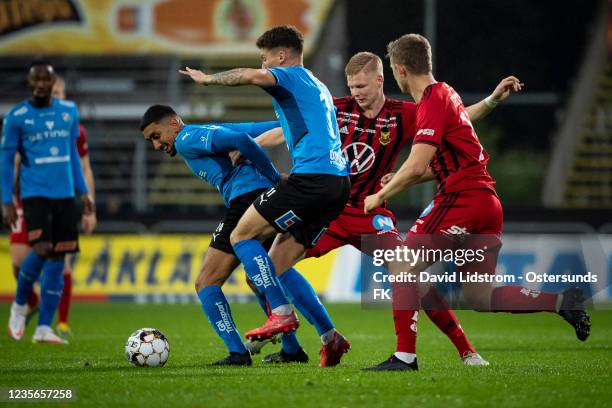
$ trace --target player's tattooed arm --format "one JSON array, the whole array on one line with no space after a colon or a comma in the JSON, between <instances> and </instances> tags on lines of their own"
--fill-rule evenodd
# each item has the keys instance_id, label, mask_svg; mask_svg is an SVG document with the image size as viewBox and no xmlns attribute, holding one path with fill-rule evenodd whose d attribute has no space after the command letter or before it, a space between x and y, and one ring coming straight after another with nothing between
<instances>
[{"instance_id":1,"label":"player's tattooed arm","mask_svg":"<svg viewBox=\"0 0 612 408\"><path fill-rule=\"evenodd\" d=\"M264 87L272 86L276 84L276 79L268 70L247 68L238 68L213 74L205 74L204 72L186 67L185 70L179 70L179 73L190 77L197 83L204 85L217 85L230 86L253 85Z\"/></svg>"},{"instance_id":2,"label":"player's tattooed arm","mask_svg":"<svg viewBox=\"0 0 612 408\"><path fill-rule=\"evenodd\" d=\"M520 92L524 84L517 78L513 76L510 76L502 79L491 94L486 98L474 104L467 107L466 110L472 122L475 122L485 117L500 103L507 99L512 92Z\"/></svg>"}]
</instances>

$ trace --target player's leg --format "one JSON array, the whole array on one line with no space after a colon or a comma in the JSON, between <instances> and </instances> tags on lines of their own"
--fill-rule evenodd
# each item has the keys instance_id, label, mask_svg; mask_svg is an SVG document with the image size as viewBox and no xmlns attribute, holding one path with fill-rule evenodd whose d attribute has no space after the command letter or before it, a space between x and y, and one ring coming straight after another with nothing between
<instances>
[{"instance_id":1,"label":"player's leg","mask_svg":"<svg viewBox=\"0 0 612 408\"><path fill-rule=\"evenodd\" d=\"M245 271L250 280L254 283L259 291L264 294L271 308L271 313L263 331L254 333L247 332L246 337L260 340L268 338L280 333L296 329L299 325L297 317L293 311L276 275L273 263L261 242L276 234L275 229L269 225L268 221L260 215L252 204L246 211L231 234L230 239L234 251L242 263ZM265 197L267 192L260 197Z\"/></svg>"},{"instance_id":2,"label":"player's leg","mask_svg":"<svg viewBox=\"0 0 612 408\"><path fill-rule=\"evenodd\" d=\"M11 228L10 239L10 249L14 276L17 280L21 265L25 257L30 252L31 248L29 244L26 225L23 208L21 201L18 201L16 209L17 211L18 218L15 226ZM26 320L26 325L38 311L39 307L39 298L36 290L32 290L27 302L28 306L28 310Z\"/></svg>"},{"instance_id":3,"label":"player's leg","mask_svg":"<svg viewBox=\"0 0 612 408\"><path fill-rule=\"evenodd\" d=\"M251 365L252 361L249 352L245 347L232 316L229 304L221 288L233 271L239 264L239 260L234 255L211 246L206 253L201 271L196 280L195 288L201 303L202 308L210 323L218 335L223 341L229 353L228 357L211 364L214 365Z\"/></svg>"},{"instance_id":4,"label":"player's leg","mask_svg":"<svg viewBox=\"0 0 612 408\"><path fill-rule=\"evenodd\" d=\"M23 258L17 279L17 284L15 300L12 305L9 321L9 336L16 340L21 340L25 327L27 315L27 304L33 290L34 283L39 279L43 267L52 247L50 240L49 232L51 227L48 221L51 210L45 199L39 198L23 199L24 212L24 216L31 230L28 233L28 237L32 250Z\"/></svg>"},{"instance_id":5,"label":"player's leg","mask_svg":"<svg viewBox=\"0 0 612 408\"><path fill-rule=\"evenodd\" d=\"M51 208L51 224L50 235L52 239L52 249L44 265L41 283L41 304L38 325L33 338L33 342L67 344L67 341L57 336L51 329L51 325L59 305L63 289L64 266L66 254L78 252L78 223L79 213L74 198L48 200Z\"/></svg>"},{"instance_id":6,"label":"player's leg","mask_svg":"<svg viewBox=\"0 0 612 408\"><path fill-rule=\"evenodd\" d=\"M281 351L270 354L264 357L263 361L269 363L302 362L308 362L308 357L301 347L296 348L295 339L295 332L282 335L282 346ZM317 242L315 246L306 250L304 258L315 257L319 257L345 244L343 240L337 235L338 230L337 221L334 219L327 230ZM293 273L288 271L278 277L282 284L284 279L290 279ZM315 324L312 314L308 313L303 315L311 324ZM295 301L291 298L290 293L287 293L291 302L295 305ZM294 272L300 274L294 268ZM301 313L303 309L298 308Z\"/></svg>"},{"instance_id":7,"label":"player's leg","mask_svg":"<svg viewBox=\"0 0 612 408\"><path fill-rule=\"evenodd\" d=\"M64 285L58 308L58 317L56 327L56 331L59 335L64 337L71 336L72 332L68 320L72 296L72 273L73 263L75 258L74 254L66 254L64 262L64 269L63 273Z\"/></svg>"}]
</instances>

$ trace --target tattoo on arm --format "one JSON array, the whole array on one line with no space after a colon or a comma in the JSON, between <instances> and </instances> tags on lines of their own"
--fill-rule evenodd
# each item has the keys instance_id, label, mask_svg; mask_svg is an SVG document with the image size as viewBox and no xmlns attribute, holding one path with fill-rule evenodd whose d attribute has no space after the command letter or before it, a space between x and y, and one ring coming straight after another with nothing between
<instances>
[{"instance_id":1,"label":"tattoo on arm","mask_svg":"<svg viewBox=\"0 0 612 408\"><path fill-rule=\"evenodd\" d=\"M236 86L245 84L249 83L245 79L245 73L248 68L238 68L226 71L225 71L211 75L210 77L209 84L217 85Z\"/></svg>"}]
</instances>

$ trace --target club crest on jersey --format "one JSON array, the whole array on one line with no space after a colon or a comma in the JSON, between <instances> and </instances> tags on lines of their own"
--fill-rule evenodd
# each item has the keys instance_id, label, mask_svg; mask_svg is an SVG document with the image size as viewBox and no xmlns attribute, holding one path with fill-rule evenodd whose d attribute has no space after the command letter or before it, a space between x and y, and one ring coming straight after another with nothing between
<instances>
[{"instance_id":1,"label":"club crest on jersey","mask_svg":"<svg viewBox=\"0 0 612 408\"><path fill-rule=\"evenodd\" d=\"M66 112L65 111L62 115L62 119L66 122L69 122L70 120L70 115Z\"/></svg>"},{"instance_id":2,"label":"club crest on jersey","mask_svg":"<svg viewBox=\"0 0 612 408\"><path fill-rule=\"evenodd\" d=\"M381 145L388 145L391 141L390 135L390 131L388 130L381 130L380 134L379 141Z\"/></svg>"}]
</instances>

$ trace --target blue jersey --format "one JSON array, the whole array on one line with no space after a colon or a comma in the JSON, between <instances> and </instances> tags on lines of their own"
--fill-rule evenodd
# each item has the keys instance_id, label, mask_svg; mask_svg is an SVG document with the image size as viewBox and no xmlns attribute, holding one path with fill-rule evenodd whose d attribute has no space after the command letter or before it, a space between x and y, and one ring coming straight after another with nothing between
<instances>
[{"instance_id":1,"label":"blue jersey","mask_svg":"<svg viewBox=\"0 0 612 408\"><path fill-rule=\"evenodd\" d=\"M278 122L265 122L261 123L185 125L177 136L174 146L194 175L212 185L220 192L226 206L236 197L260 189L267 189L279 180L278 172L262 150L252 138L266 131L279 126ZM233 166L228 154L232 150L239 150L250 162Z\"/></svg>"},{"instance_id":2,"label":"blue jersey","mask_svg":"<svg viewBox=\"0 0 612 408\"><path fill-rule=\"evenodd\" d=\"M276 77L276 85L263 89L273 97L273 105L282 128L292 160L292 168L291 173L324 174L343 176L348 175L347 163L341 151L341 144L332 97L326 86L322 83L308 70L301 66L277 67L268 69Z\"/></svg>"},{"instance_id":3,"label":"blue jersey","mask_svg":"<svg viewBox=\"0 0 612 408\"><path fill-rule=\"evenodd\" d=\"M37 108L27 100L15 106L4 118L2 144L2 203L11 203L13 194L14 164L15 151L20 153L21 161L19 177L20 185L20 194L22 198L43 197L54 199L75 197L75 189L80 193L87 192L76 144L79 133L79 117L76 105L72 102L53 98L49 107Z\"/></svg>"}]
</instances>

